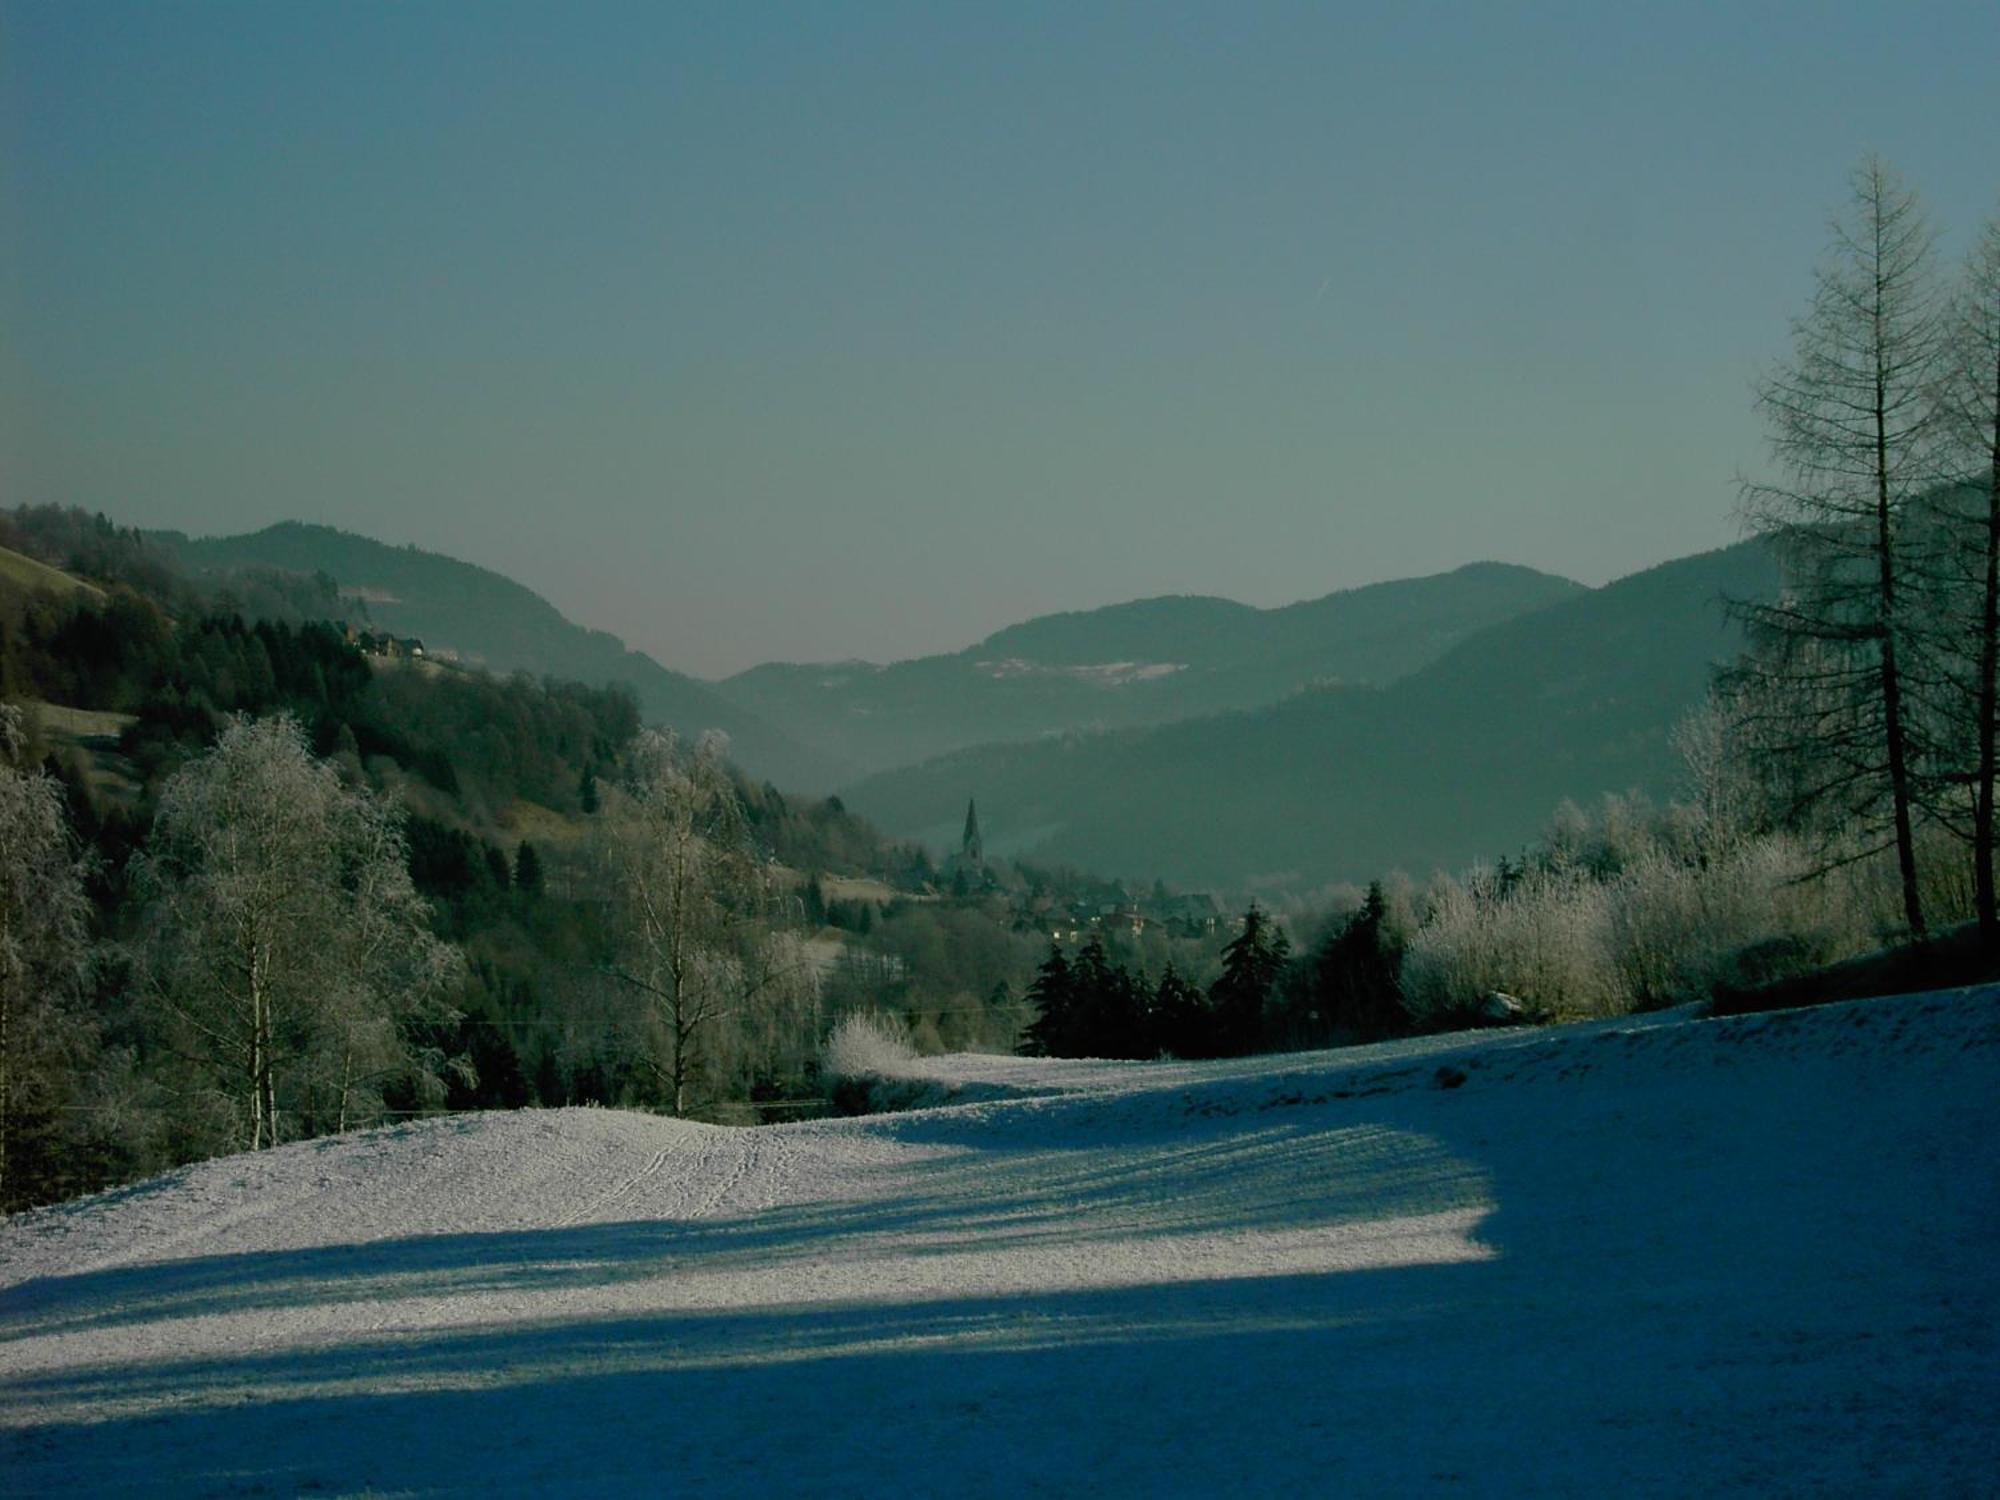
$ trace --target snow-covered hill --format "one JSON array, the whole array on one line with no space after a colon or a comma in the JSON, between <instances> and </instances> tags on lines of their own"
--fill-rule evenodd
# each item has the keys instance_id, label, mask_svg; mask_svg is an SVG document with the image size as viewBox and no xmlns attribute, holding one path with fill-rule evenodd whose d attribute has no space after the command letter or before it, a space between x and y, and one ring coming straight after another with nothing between
<instances>
[{"instance_id":1,"label":"snow-covered hill","mask_svg":"<svg viewBox=\"0 0 2000 1500\"><path fill-rule=\"evenodd\" d=\"M9 1494L242 1493L835 1495L1085 1493L1982 1493L1999 1462L2000 990L1992 988L1722 1021L1654 1021L1229 1063L1166 1066L943 1059L937 1072L980 1102L909 1114L743 1131L604 1110L458 1117L210 1163L0 1227L0 1475Z\"/></svg>"}]
</instances>

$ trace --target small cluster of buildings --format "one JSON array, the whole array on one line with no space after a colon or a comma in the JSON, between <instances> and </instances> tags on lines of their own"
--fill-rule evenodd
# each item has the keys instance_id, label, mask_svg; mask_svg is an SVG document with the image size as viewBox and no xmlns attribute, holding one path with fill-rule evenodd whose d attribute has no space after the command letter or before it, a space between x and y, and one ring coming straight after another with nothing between
<instances>
[{"instance_id":1,"label":"small cluster of buildings","mask_svg":"<svg viewBox=\"0 0 2000 1500\"><path fill-rule=\"evenodd\" d=\"M364 654L393 659L426 659L425 645L420 639L399 637L389 633L356 628L350 624L343 624L343 634L346 642Z\"/></svg>"}]
</instances>

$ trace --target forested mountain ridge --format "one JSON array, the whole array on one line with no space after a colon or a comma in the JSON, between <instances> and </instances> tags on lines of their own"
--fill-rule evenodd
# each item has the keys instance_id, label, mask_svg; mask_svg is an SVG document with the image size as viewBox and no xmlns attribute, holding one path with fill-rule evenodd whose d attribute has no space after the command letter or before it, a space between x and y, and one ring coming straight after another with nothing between
<instances>
[{"instance_id":1,"label":"forested mountain ridge","mask_svg":"<svg viewBox=\"0 0 2000 1500\"><path fill-rule=\"evenodd\" d=\"M500 672L522 670L600 685L617 682L632 689L645 720L671 727L689 738L715 728L729 734L732 758L751 773L793 790L824 791L854 769L796 740L693 677L671 670L607 632L576 625L530 588L493 571L416 547L397 547L330 527L286 521L244 536L192 539L178 532L148 533L196 574L223 575L248 567L330 575L379 627Z\"/></svg>"},{"instance_id":2,"label":"forested mountain ridge","mask_svg":"<svg viewBox=\"0 0 2000 1500\"><path fill-rule=\"evenodd\" d=\"M1275 703L1304 688L1332 683L1387 684L1410 674L1486 626L1538 610L1582 592L1582 584L1523 567L1483 562L1438 575L1365 586L1269 610L1208 596L1167 596L1039 617L1005 628L964 651L894 663L768 664L720 681L717 691L793 735L874 772L910 764L954 750L1075 730L1147 726Z\"/></svg>"},{"instance_id":3,"label":"forested mountain ridge","mask_svg":"<svg viewBox=\"0 0 2000 1500\"><path fill-rule=\"evenodd\" d=\"M1387 869L1451 868L1522 846L1565 797L1586 803L1607 792L1670 793L1679 770L1670 742L1671 727L1707 693L1714 667L1740 649L1723 600L1768 597L1777 587L1777 565L1762 545L1748 543L1652 568L1475 633L1420 670L1386 687L1332 686L1303 692L1277 705L1162 726L971 749L864 781L842 792L848 803L892 832L944 840L953 811L974 795L995 848L1112 871L1145 870L1184 883L1235 888L1262 880L1294 886L1369 877Z\"/></svg>"}]
</instances>

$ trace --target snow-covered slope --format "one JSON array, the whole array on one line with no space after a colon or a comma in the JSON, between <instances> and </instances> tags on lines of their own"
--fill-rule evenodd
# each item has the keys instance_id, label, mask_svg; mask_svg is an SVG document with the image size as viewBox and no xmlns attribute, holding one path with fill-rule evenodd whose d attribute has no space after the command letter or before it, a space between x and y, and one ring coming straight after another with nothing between
<instances>
[{"instance_id":1,"label":"snow-covered slope","mask_svg":"<svg viewBox=\"0 0 2000 1500\"><path fill-rule=\"evenodd\" d=\"M1230 1063L1164 1066L943 1059L937 1071L982 1102L872 1119L732 1131L607 1110L459 1117L224 1160L0 1226L0 1476L8 1493L833 1494L1512 1492L1980 1493L1995 1471L2000 1246L2000 991L1987 989L1721 1021L1686 1018Z\"/></svg>"}]
</instances>

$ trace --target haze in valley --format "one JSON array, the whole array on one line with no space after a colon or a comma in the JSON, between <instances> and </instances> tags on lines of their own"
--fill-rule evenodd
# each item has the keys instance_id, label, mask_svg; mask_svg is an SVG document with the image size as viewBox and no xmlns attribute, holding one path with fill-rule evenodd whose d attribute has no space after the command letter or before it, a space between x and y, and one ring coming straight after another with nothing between
<instances>
[{"instance_id":1,"label":"haze in valley","mask_svg":"<svg viewBox=\"0 0 2000 1500\"><path fill-rule=\"evenodd\" d=\"M1991 14L1982 4L1772 5L1697 15L1683 9L1226 6L764 9L685 7L94 5L4 3L0 33L0 503L76 503L139 525L219 535L301 518L491 566L677 669L715 677L767 660L898 659L958 648L1036 614L1164 593L1208 593L1266 606L1491 559L1595 583L1733 540L1735 477L1765 463L1749 384L1781 351L1851 163L1874 149L1921 183L1952 253L1987 211L2000 112L1990 85Z\"/></svg>"}]
</instances>

